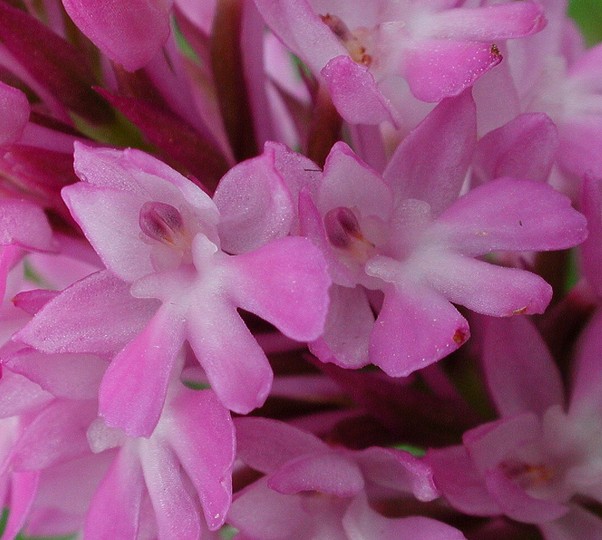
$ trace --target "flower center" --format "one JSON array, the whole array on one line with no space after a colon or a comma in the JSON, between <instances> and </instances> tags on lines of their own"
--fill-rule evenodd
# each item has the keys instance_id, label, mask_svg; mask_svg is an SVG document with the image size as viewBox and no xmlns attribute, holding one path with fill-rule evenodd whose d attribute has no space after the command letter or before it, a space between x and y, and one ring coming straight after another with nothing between
<instances>
[{"instance_id":1,"label":"flower center","mask_svg":"<svg viewBox=\"0 0 602 540\"><path fill-rule=\"evenodd\" d=\"M324 218L324 224L327 237L332 246L345 251L358 260L364 262L373 254L375 247L373 243L366 239L362 232L357 218L353 211L346 207L337 207L327 212Z\"/></svg>"},{"instance_id":2,"label":"flower center","mask_svg":"<svg viewBox=\"0 0 602 540\"><path fill-rule=\"evenodd\" d=\"M548 466L542 463L536 464L525 463L520 461L509 460L501 463L501 469L507 477L515 482L525 490L536 490L545 486L554 476L554 471Z\"/></svg>"},{"instance_id":3,"label":"flower center","mask_svg":"<svg viewBox=\"0 0 602 540\"><path fill-rule=\"evenodd\" d=\"M153 201L144 203L139 212L139 225L142 232L150 238L158 241L171 247L181 248L185 247L187 234L185 230L184 221L179 211L171 205L160 202Z\"/></svg>"}]
</instances>

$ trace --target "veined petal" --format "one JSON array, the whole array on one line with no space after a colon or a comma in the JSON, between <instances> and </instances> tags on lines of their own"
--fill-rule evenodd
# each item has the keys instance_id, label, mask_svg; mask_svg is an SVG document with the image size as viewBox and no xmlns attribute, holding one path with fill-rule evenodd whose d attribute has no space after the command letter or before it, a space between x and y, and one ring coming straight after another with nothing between
<instances>
[{"instance_id":1,"label":"veined petal","mask_svg":"<svg viewBox=\"0 0 602 540\"><path fill-rule=\"evenodd\" d=\"M124 348L112 361L106 372L101 385L99 397L99 413L109 426L121 428L132 437L150 437L160 417L177 355L184 342L184 320L178 308L165 303L157 312L143 331Z\"/></svg>"}]
</instances>

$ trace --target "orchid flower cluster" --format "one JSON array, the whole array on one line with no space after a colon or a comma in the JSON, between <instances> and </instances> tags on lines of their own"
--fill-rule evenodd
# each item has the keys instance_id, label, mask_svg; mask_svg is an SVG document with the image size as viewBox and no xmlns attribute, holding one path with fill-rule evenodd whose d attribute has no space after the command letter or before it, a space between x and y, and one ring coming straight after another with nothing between
<instances>
[{"instance_id":1,"label":"orchid flower cluster","mask_svg":"<svg viewBox=\"0 0 602 540\"><path fill-rule=\"evenodd\" d=\"M566 0L41 0L0 0L0 498L4 509L2 538L61 537L92 539L385 540L602 539L602 45L588 48L567 13Z\"/></svg>"}]
</instances>

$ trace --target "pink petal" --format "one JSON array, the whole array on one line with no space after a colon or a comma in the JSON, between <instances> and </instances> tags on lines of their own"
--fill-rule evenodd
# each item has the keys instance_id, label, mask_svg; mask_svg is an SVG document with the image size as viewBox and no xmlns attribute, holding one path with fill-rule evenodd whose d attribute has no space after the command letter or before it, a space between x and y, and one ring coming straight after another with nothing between
<instances>
[{"instance_id":1,"label":"pink petal","mask_svg":"<svg viewBox=\"0 0 602 540\"><path fill-rule=\"evenodd\" d=\"M331 362L342 367L350 369L356 369L369 363L368 355L370 336L374 323L374 316L364 289L360 287L351 288L334 285L330 287L330 303L323 336L310 344L310 350L323 362Z\"/></svg>"},{"instance_id":2,"label":"pink petal","mask_svg":"<svg viewBox=\"0 0 602 540\"><path fill-rule=\"evenodd\" d=\"M430 289L412 284L405 289L386 292L384 302L372 332L370 347L370 360L389 375L394 377L405 376L446 356L455 350L469 338L469 330L467 322L447 300Z\"/></svg>"},{"instance_id":3,"label":"pink petal","mask_svg":"<svg viewBox=\"0 0 602 540\"><path fill-rule=\"evenodd\" d=\"M444 523L425 517L412 516L403 518L387 518L379 514L370 508L365 496L361 494L352 501L343 519L343 526L349 540L361 540L377 536L379 540L413 539L418 540L462 540L466 537L458 530Z\"/></svg>"},{"instance_id":4,"label":"pink petal","mask_svg":"<svg viewBox=\"0 0 602 540\"><path fill-rule=\"evenodd\" d=\"M360 468L352 461L334 452L328 452L315 455L305 455L286 463L268 477L268 487L284 494L293 494L305 491L315 491L340 497L350 497L355 495L364 488L364 480Z\"/></svg>"},{"instance_id":5,"label":"pink petal","mask_svg":"<svg viewBox=\"0 0 602 540\"><path fill-rule=\"evenodd\" d=\"M502 178L485 184L471 191L459 199L439 217L438 222L450 228L446 234L455 247L465 254L474 256L498 250L514 250L518 251L563 249L581 243L587 236L586 221L584 217L572 208L570 199L544 183Z\"/></svg>"},{"instance_id":6,"label":"pink petal","mask_svg":"<svg viewBox=\"0 0 602 540\"><path fill-rule=\"evenodd\" d=\"M495 469L486 473L485 480L489 491L496 500L505 514L511 518L526 523L533 523L538 524L554 520L566 514L570 510L567 506L552 500L537 499L528 495L525 491L511 480L507 478L503 472L498 469Z\"/></svg>"},{"instance_id":7,"label":"pink petal","mask_svg":"<svg viewBox=\"0 0 602 540\"><path fill-rule=\"evenodd\" d=\"M427 278L430 285L451 302L463 305L476 312L496 316L508 316L519 314L543 313L552 298L552 288L538 275L519 269L496 266L479 260L451 254L447 254L438 261L434 257L432 262L434 270L426 270Z\"/></svg>"},{"instance_id":8,"label":"pink petal","mask_svg":"<svg viewBox=\"0 0 602 540\"><path fill-rule=\"evenodd\" d=\"M70 352L87 352L101 355L114 354L143 329L160 304L154 300L143 300L130 296L129 285L115 277L109 272L104 271L93 274L74 284L44 306L24 328L16 334L15 338L41 351L49 353Z\"/></svg>"},{"instance_id":9,"label":"pink petal","mask_svg":"<svg viewBox=\"0 0 602 540\"><path fill-rule=\"evenodd\" d=\"M519 413L533 411L541 416L549 407L564 403L564 390L560 373L543 339L528 317L513 317L506 319L488 320L483 346L483 361L487 385L498 410L502 416L511 416Z\"/></svg>"},{"instance_id":10,"label":"pink petal","mask_svg":"<svg viewBox=\"0 0 602 540\"><path fill-rule=\"evenodd\" d=\"M487 489L484 479L475 468L466 450L462 445L440 449L430 449L426 456L427 462L433 467L434 477L437 486L452 507L466 514L478 516L489 516L501 514L501 510L497 502L492 498Z\"/></svg>"},{"instance_id":11,"label":"pink petal","mask_svg":"<svg viewBox=\"0 0 602 540\"><path fill-rule=\"evenodd\" d=\"M499 63L502 58L500 54L491 48L491 44L467 41L452 41L444 39L431 39L417 42L405 51L403 71L414 96L423 101L430 102L437 102L444 98L457 95L470 86L481 76Z\"/></svg>"},{"instance_id":12,"label":"pink petal","mask_svg":"<svg viewBox=\"0 0 602 540\"><path fill-rule=\"evenodd\" d=\"M0 115L3 119L0 131L0 146L16 142L21 136L29 118L30 108L26 95L20 90L4 83L0 81Z\"/></svg>"},{"instance_id":13,"label":"pink petal","mask_svg":"<svg viewBox=\"0 0 602 540\"><path fill-rule=\"evenodd\" d=\"M488 133L479 141L473 161L473 165L475 172L482 182L505 176L542 181L547 180L556 157L558 146L558 131L555 125L547 115L539 113L521 114L505 125Z\"/></svg>"},{"instance_id":14,"label":"pink petal","mask_svg":"<svg viewBox=\"0 0 602 540\"><path fill-rule=\"evenodd\" d=\"M587 174L583 182L581 206L584 214L587 219L589 234L587 238L581 247L581 255L583 272L590 286L594 289L598 296L602 296L602 197L600 180Z\"/></svg>"},{"instance_id":15,"label":"pink petal","mask_svg":"<svg viewBox=\"0 0 602 540\"><path fill-rule=\"evenodd\" d=\"M200 499L208 526L212 530L219 528L223 523L230 505L232 496L231 474L236 450L234 427L228 410L223 407L212 391L192 391L185 388L170 404L169 415L175 419L175 423L168 423L169 443L177 455L181 464L195 487Z\"/></svg>"},{"instance_id":16,"label":"pink petal","mask_svg":"<svg viewBox=\"0 0 602 540\"><path fill-rule=\"evenodd\" d=\"M294 208L290 193L283 179L276 168L274 149L268 146L261 156L243 162L234 167L221 179L214 196L214 201L221 214L219 229L222 250L232 253L242 253L256 249L273 239L288 235L294 216Z\"/></svg>"},{"instance_id":17,"label":"pink petal","mask_svg":"<svg viewBox=\"0 0 602 540\"><path fill-rule=\"evenodd\" d=\"M283 422L275 420L260 418L246 417L248 418L237 418L235 422L238 448L238 457L249 466L263 473L273 472L291 460L304 454L313 454L322 453L328 450L327 446L315 436Z\"/></svg>"},{"instance_id":18,"label":"pink petal","mask_svg":"<svg viewBox=\"0 0 602 540\"><path fill-rule=\"evenodd\" d=\"M200 537L200 522L196 504L188 492L184 483L184 479L179 462L173 452L168 446L153 441L142 445L140 456L144 477L157 520L159 538L187 538L194 539Z\"/></svg>"},{"instance_id":19,"label":"pink petal","mask_svg":"<svg viewBox=\"0 0 602 540\"><path fill-rule=\"evenodd\" d=\"M397 201L410 198L422 200L430 204L433 214L437 215L457 199L469 165L476 142L476 114L475 105L470 92L465 92L456 98L445 99L404 139L391 158L382 176L394 192Z\"/></svg>"},{"instance_id":20,"label":"pink petal","mask_svg":"<svg viewBox=\"0 0 602 540\"><path fill-rule=\"evenodd\" d=\"M109 538L133 539L137 537L142 500L145 490L145 486L140 463L134 445L130 445L121 449L92 499L86 519L84 533L85 537L94 540L105 540Z\"/></svg>"},{"instance_id":21,"label":"pink petal","mask_svg":"<svg viewBox=\"0 0 602 540\"><path fill-rule=\"evenodd\" d=\"M108 363L103 359L92 355L72 354L67 353L54 355L50 355L27 349L9 358L5 363L13 372L21 374L37 384L43 389L58 397L62 397L74 399L94 399L97 395L100 382Z\"/></svg>"},{"instance_id":22,"label":"pink petal","mask_svg":"<svg viewBox=\"0 0 602 540\"><path fill-rule=\"evenodd\" d=\"M184 320L178 310L169 304L164 304L157 312L143 331L124 348L112 361L103 379L99 396L99 413L110 427L118 427L133 437L148 437L152 434L161 414L176 357L184 342Z\"/></svg>"},{"instance_id":23,"label":"pink petal","mask_svg":"<svg viewBox=\"0 0 602 540\"><path fill-rule=\"evenodd\" d=\"M126 5L118 0L63 0L64 7L79 29L111 59L121 64L129 71L135 71L149 62L169 36L169 12L172 2L168 0L133 0Z\"/></svg>"},{"instance_id":24,"label":"pink petal","mask_svg":"<svg viewBox=\"0 0 602 540\"><path fill-rule=\"evenodd\" d=\"M31 506L34 501L37 494L40 473L37 470L32 472L13 472L11 475L11 491L9 507L10 509L8 519L2 534L2 538L7 540L15 538L22 529L28 517Z\"/></svg>"},{"instance_id":25,"label":"pink petal","mask_svg":"<svg viewBox=\"0 0 602 540\"><path fill-rule=\"evenodd\" d=\"M372 74L367 67L358 64L345 54L331 59L320 72L325 80L333 103L337 110L346 121L353 124L378 124L384 121L389 121L393 126L398 127L400 123L400 116L389 100L380 90Z\"/></svg>"},{"instance_id":26,"label":"pink petal","mask_svg":"<svg viewBox=\"0 0 602 540\"><path fill-rule=\"evenodd\" d=\"M306 238L290 237L275 240L257 250L228 259L230 269L229 286L229 294L238 306L261 317L274 325L287 336L299 341L307 341L317 339L323 331L328 305L328 290L330 282L324 259L320 251Z\"/></svg>"},{"instance_id":27,"label":"pink petal","mask_svg":"<svg viewBox=\"0 0 602 540\"><path fill-rule=\"evenodd\" d=\"M186 336L196 356L206 373L212 388L227 408L241 414L245 414L264 403L270 390L273 376L271 368L264 353L236 311L235 306L225 304L217 298L205 299L200 297L197 306L211 306L211 313L202 307L189 310L187 318Z\"/></svg>"},{"instance_id":28,"label":"pink petal","mask_svg":"<svg viewBox=\"0 0 602 540\"><path fill-rule=\"evenodd\" d=\"M588 511L577 505L571 505L570 511L563 516L555 520L538 524L539 527L546 540L573 540L577 538L580 540L597 540L602 537L602 519L593 513Z\"/></svg>"},{"instance_id":29,"label":"pink petal","mask_svg":"<svg viewBox=\"0 0 602 540\"><path fill-rule=\"evenodd\" d=\"M0 203L0 245L16 245L28 249L39 251L56 251L56 246L53 241L51 228L45 213L39 206L25 200L11 199L3 199Z\"/></svg>"}]
</instances>

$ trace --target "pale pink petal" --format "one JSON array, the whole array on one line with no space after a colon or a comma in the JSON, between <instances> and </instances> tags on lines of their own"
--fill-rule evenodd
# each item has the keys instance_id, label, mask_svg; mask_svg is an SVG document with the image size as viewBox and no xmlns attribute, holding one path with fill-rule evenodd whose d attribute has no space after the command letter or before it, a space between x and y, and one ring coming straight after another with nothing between
<instances>
[{"instance_id":1,"label":"pale pink petal","mask_svg":"<svg viewBox=\"0 0 602 540\"><path fill-rule=\"evenodd\" d=\"M375 319L365 291L362 287L351 288L332 285L329 291L330 303L323 336L310 344L310 350L323 362L331 362L344 368L356 369L369 363L368 355L370 336Z\"/></svg>"},{"instance_id":2,"label":"pale pink petal","mask_svg":"<svg viewBox=\"0 0 602 540\"><path fill-rule=\"evenodd\" d=\"M223 524L232 499L231 471L236 449L234 427L228 410L223 407L212 391L193 391L185 389L170 404L169 415L176 419L176 423L168 423L169 435L169 443L177 455L182 466L195 487L201 502L207 524L211 530L215 530Z\"/></svg>"},{"instance_id":3,"label":"pale pink petal","mask_svg":"<svg viewBox=\"0 0 602 540\"><path fill-rule=\"evenodd\" d=\"M142 445L140 456L144 477L157 520L159 538L171 539L172 538L191 539L200 538L200 523L197 506L185 486L179 462L171 449L166 445L152 441Z\"/></svg>"},{"instance_id":4,"label":"pale pink petal","mask_svg":"<svg viewBox=\"0 0 602 540\"><path fill-rule=\"evenodd\" d=\"M284 494L293 494L305 491L315 491L340 497L350 497L355 495L364 488L364 480L360 468L351 460L334 452L326 452L326 453L301 456L286 463L268 477L268 487Z\"/></svg>"},{"instance_id":5,"label":"pale pink petal","mask_svg":"<svg viewBox=\"0 0 602 540\"><path fill-rule=\"evenodd\" d=\"M291 460L303 454L315 454L327 451L328 447L317 437L283 422L269 419L248 417L246 418L237 418L235 422L238 450L238 457L249 466L261 472L268 473L273 472Z\"/></svg>"},{"instance_id":6,"label":"pale pink petal","mask_svg":"<svg viewBox=\"0 0 602 540\"><path fill-rule=\"evenodd\" d=\"M381 368L390 376L405 376L446 356L455 350L467 340L470 334L467 322L453 306L443 297L429 288L409 284L409 286L398 291L389 291L385 293L385 299L372 333L370 345L370 361Z\"/></svg>"},{"instance_id":7,"label":"pale pink petal","mask_svg":"<svg viewBox=\"0 0 602 540\"><path fill-rule=\"evenodd\" d=\"M571 207L570 199L544 183L504 178L483 184L460 198L439 217L438 222L448 227L447 232L441 232L448 237L454 247L464 254L474 256L498 250L549 250L564 249L581 243L587 236L586 219Z\"/></svg>"},{"instance_id":8,"label":"pale pink petal","mask_svg":"<svg viewBox=\"0 0 602 540\"><path fill-rule=\"evenodd\" d=\"M538 525L546 540L597 540L602 537L602 519L593 513L588 511L577 505L571 505L570 511L563 516L555 520L538 524Z\"/></svg>"},{"instance_id":9,"label":"pale pink petal","mask_svg":"<svg viewBox=\"0 0 602 540\"><path fill-rule=\"evenodd\" d=\"M114 276L109 272L104 271L93 274L74 284L44 306L15 338L41 351L49 353L68 352L84 352L102 355L115 353L144 328L160 304L158 301L134 298L129 294L129 285Z\"/></svg>"},{"instance_id":10,"label":"pale pink petal","mask_svg":"<svg viewBox=\"0 0 602 540\"><path fill-rule=\"evenodd\" d=\"M139 519L145 487L144 480L137 452L132 444L121 449L100 485L93 498L87 515L84 532L85 538L95 540L105 540L109 538L136 539L139 526Z\"/></svg>"},{"instance_id":11,"label":"pale pink petal","mask_svg":"<svg viewBox=\"0 0 602 540\"><path fill-rule=\"evenodd\" d=\"M601 191L600 180L591 176L587 175L583 182L581 208L587 220L589 233L588 237L582 245L581 250L582 270L590 286L594 289L598 296L602 296L602 195Z\"/></svg>"},{"instance_id":12,"label":"pale pink petal","mask_svg":"<svg viewBox=\"0 0 602 540\"><path fill-rule=\"evenodd\" d=\"M184 320L178 309L165 303L157 312L142 332L126 345L112 361L103 379L99 396L99 413L109 426L121 428L129 435L135 437L147 437L151 435L160 417L177 355L184 342Z\"/></svg>"},{"instance_id":13,"label":"pale pink petal","mask_svg":"<svg viewBox=\"0 0 602 540\"><path fill-rule=\"evenodd\" d=\"M486 380L490 394L501 416L511 416L519 413L531 411L542 415L549 407L564 403L564 390L560 373L543 339L528 317L513 317L505 319L492 319L487 321L482 356Z\"/></svg>"},{"instance_id":14,"label":"pale pink petal","mask_svg":"<svg viewBox=\"0 0 602 540\"><path fill-rule=\"evenodd\" d=\"M494 469L485 473L485 479L488 490L498 503L504 514L515 520L527 523L540 523L554 520L566 514L570 510L567 506L552 500L546 500L534 498L529 495L519 486L511 480L499 469Z\"/></svg>"},{"instance_id":15,"label":"pale pink petal","mask_svg":"<svg viewBox=\"0 0 602 540\"><path fill-rule=\"evenodd\" d=\"M128 71L138 70L151 60L169 36L169 12L171 5L171 0L132 0L126 4L118 0L63 0L64 7L79 29L111 59L123 65Z\"/></svg>"},{"instance_id":16,"label":"pale pink petal","mask_svg":"<svg viewBox=\"0 0 602 540\"><path fill-rule=\"evenodd\" d=\"M186 327L187 338L196 356L206 373L212 388L226 407L240 414L246 414L264 403L270 390L273 377L271 368L264 353L236 311L235 306L226 304L218 298L205 299L201 297L197 302L198 309L188 310ZM211 309L206 309L209 304Z\"/></svg>"},{"instance_id":17,"label":"pale pink petal","mask_svg":"<svg viewBox=\"0 0 602 540\"><path fill-rule=\"evenodd\" d=\"M10 509L8 519L2 534L2 538L8 540L15 538L22 529L25 523L32 504L37 494L40 473L37 471L32 472L13 472L11 475L11 492L9 506Z\"/></svg>"},{"instance_id":18,"label":"pale pink petal","mask_svg":"<svg viewBox=\"0 0 602 540\"><path fill-rule=\"evenodd\" d=\"M479 142L473 160L474 171L481 182L506 176L541 181L547 180L556 157L558 146L558 130L549 117L541 113L521 114L503 126L485 135Z\"/></svg>"},{"instance_id":19,"label":"pale pink petal","mask_svg":"<svg viewBox=\"0 0 602 540\"><path fill-rule=\"evenodd\" d=\"M0 81L0 115L2 118L2 126L0 129L0 146L17 142L21 136L29 118L30 108L26 95L20 90L4 83Z\"/></svg>"},{"instance_id":20,"label":"pale pink petal","mask_svg":"<svg viewBox=\"0 0 602 540\"><path fill-rule=\"evenodd\" d=\"M275 240L257 250L228 259L229 273L227 294L232 298L236 305L261 317L274 325L286 335L299 341L307 341L317 339L323 331L328 305L328 290L330 282L324 259L320 251L306 238L290 237Z\"/></svg>"},{"instance_id":21,"label":"pale pink petal","mask_svg":"<svg viewBox=\"0 0 602 540\"><path fill-rule=\"evenodd\" d=\"M16 245L30 250L45 251L56 251L56 246L53 242L51 228L47 218L42 208L28 201L16 199L3 199L0 203L0 245Z\"/></svg>"},{"instance_id":22,"label":"pale pink petal","mask_svg":"<svg viewBox=\"0 0 602 540\"><path fill-rule=\"evenodd\" d=\"M462 305L476 312L496 316L510 316L516 314L523 314L543 313L552 298L552 287L538 275L520 269L496 266L479 260L454 254L446 254L440 258L432 257L433 270L429 269L425 270L429 284L451 302Z\"/></svg>"},{"instance_id":23,"label":"pale pink petal","mask_svg":"<svg viewBox=\"0 0 602 540\"><path fill-rule=\"evenodd\" d=\"M498 51L492 50L491 43L485 43L466 41L454 41L443 39L420 40L405 50L403 72L414 96L423 101L436 102L446 97L457 95L470 86L481 76L499 63L502 58Z\"/></svg>"},{"instance_id":24,"label":"pale pink petal","mask_svg":"<svg viewBox=\"0 0 602 540\"><path fill-rule=\"evenodd\" d=\"M219 229L222 250L232 253L241 253L257 249L272 239L286 236L289 233L295 211L290 193L283 179L276 168L274 152L273 148L267 146L261 156L243 162L232 168L220 181L214 195L214 201L221 214Z\"/></svg>"},{"instance_id":25,"label":"pale pink petal","mask_svg":"<svg viewBox=\"0 0 602 540\"><path fill-rule=\"evenodd\" d=\"M466 537L458 530L446 524L427 517L413 516L402 518L387 518L374 511L369 505L364 495L360 495L353 500L343 518L343 526L349 540L364 540L368 538L377 538L383 540L413 539L418 540L462 540Z\"/></svg>"},{"instance_id":26,"label":"pale pink petal","mask_svg":"<svg viewBox=\"0 0 602 540\"><path fill-rule=\"evenodd\" d=\"M380 90L372 74L367 67L358 64L345 54L331 59L320 72L326 83L333 103L343 118L353 124L378 124L384 121L389 121L393 126L398 127L400 123L400 116L390 101Z\"/></svg>"},{"instance_id":27,"label":"pale pink petal","mask_svg":"<svg viewBox=\"0 0 602 540\"><path fill-rule=\"evenodd\" d=\"M43 389L55 396L73 399L94 399L97 395L100 382L108 364L106 360L90 355L64 353L53 355L44 354L30 349L26 349L10 357L4 364L10 368L13 372L21 374L37 384Z\"/></svg>"},{"instance_id":28,"label":"pale pink petal","mask_svg":"<svg viewBox=\"0 0 602 540\"><path fill-rule=\"evenodd\" d=\"M498 504L491 496L488 491L484 480L475 468L466 449L461 445L440 449L430 449L426 456L426 461L432 466L436 485L453 508L470 515L483 516L500 515L502 512Z\"/></svg>"},{"instance_id":29,"label":"pale pink petal","mask_svg":"<svg viewBox=\"0 0 602 540\"><path fill-rule=\"evenodd\" d=\"M391 158L383 174L384 179L393 191L397 201L409 198L418 199L429 203L434 214L438 214L457 199L476 143L476 114L475 105L470 92L464 92L460 96L443 100L401 143Z\"/></svg>"}]
</instances>

